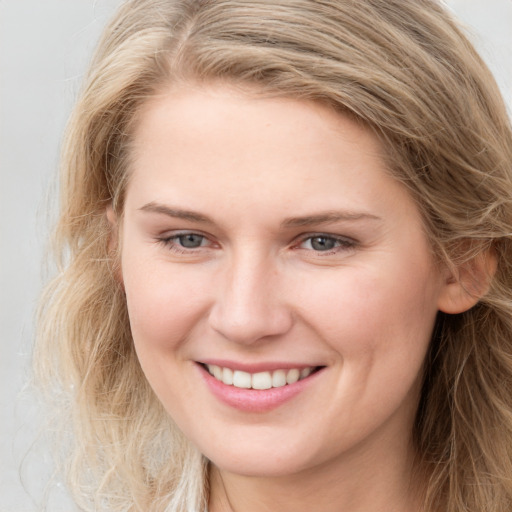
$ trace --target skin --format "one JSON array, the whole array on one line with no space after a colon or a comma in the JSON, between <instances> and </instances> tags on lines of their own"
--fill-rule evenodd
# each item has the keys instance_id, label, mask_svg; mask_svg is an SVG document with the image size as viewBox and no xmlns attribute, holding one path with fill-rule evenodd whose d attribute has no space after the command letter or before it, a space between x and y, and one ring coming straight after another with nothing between
<instances>
[{"instance_id":1,"label":"skin","mask_svg":"<svg viewBox=\"0 0 512 512\"><path fill-rule=\"evenodd\" d=\"M387 173L378 139L356 122L316 103L279 98L264 98L223 85L170 88L146 103L135 130L132 167L122 219L107 211L112 226L120 228L121 270L135 346L145 375L162 403L187 437L212 461L210 511L407 511L420 510L417 493L422 484L413 478L414 460L411 432L419 396L421 370L438 310L458 310L459 287L452 277L435 265L418 210L405 188ZM205 383L199 363L212 358L225 359L243 364L278 362L323 368L299 394L268 412L243 412L218 400ZM184 233L192 234L197 247L183 248ZM332 248L319 249L320 238Z\"/></svg>"}]
</instances>

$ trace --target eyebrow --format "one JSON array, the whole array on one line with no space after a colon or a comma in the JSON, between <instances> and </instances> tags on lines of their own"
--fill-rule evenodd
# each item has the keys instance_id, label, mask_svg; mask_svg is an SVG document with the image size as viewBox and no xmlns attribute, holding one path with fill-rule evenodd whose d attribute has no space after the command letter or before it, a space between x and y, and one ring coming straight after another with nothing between
<instances>
[{"instance_id":1,"label":"eyebrow","mask_svg":"<svg viewBox=\"0 0 512 512\"><path fill-rule=\"evenodd\" d=\"M339 211L328 211L317 214L298 217L292 217L284 220L281 224L284 227L299 227L317 224L324 224L342 221L378 220L382 220L381 218L375 215L363 212Z\"/></svg>"},{"instance_id":2,"label":"eyebrow","mask_svg":"<svg viewBox=\"0 0 512 512\"><path fill-rule=\"evenodd\" d=\"M327 211L316 214L297 217L291 217L282 221L281 226L285 228L294 227L301 227L310 225L331 223L343 221L378 220L383 220L375 215L364 212L340 211ZM177 208L153 202L150 202L140 208L141 211L166 215L167 216L194 222L199 222L207 224L215 224L212 218L199 212Z\"/></svg>"},{"instance_id":3,"label":"eyebrow","mask_svg":"<svg viewBox=\"0 0 512 512\"><path fill-rule=\"evenodd\" d=\"M194 211L186 210L181 209L168 206L153 202L150 202L140 208L141 212L142 211L153 213L163 214L171 217L190 221L195 222L199 222L209 224L214 224L214 221L209 217L203 214Z\"/></svg>"}]
</instances>

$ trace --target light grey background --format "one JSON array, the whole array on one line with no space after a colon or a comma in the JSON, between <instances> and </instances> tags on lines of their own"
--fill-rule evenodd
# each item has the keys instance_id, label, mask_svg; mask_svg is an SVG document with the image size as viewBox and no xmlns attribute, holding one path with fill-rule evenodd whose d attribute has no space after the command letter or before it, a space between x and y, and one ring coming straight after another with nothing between
<instances>
[{"instance_id":1,"label":"light grey background","mask_svg":"<svg viewBox=\"0 0 512 512\"><path fill-rule=\"evenodd\" d=\"M56 173L60 140L65 122L79 87L80 80L101 29L120 0L0 0L0 512L40 511L45 485L51 473L50 459L41 442L35 442L41 423L30 391L24 388L29 379L29 357L33 335L33 313L42 280L42 256L48 227L45 194ZM48 507L49 512L72 511L64 497L57 492L52 494ZM20 482L20 463L26 456L25 485L31 496Z\"/></svg>"},{"instance_id":2,"label":"light grey background","mask_svg":"<svg viewBox=\"0 0 512 512\"><path fill-rule=\"evenodd\" d=\"M39 424L37 408L26 384L29 380L29 357L33 335L33 319L35 303L42 283L43 250L48 229L48 215L45 195L56 172L61 134L90 55L102 27L120 0L0 0L0 512L32 512L41 510L40 504L51 469L50 459L41 443L35 443ZM473 40L495 73L508 104L512 106L512 0L448 0L448 4L468 26ZM55 492L50 501L49 512L72 511L63 493ZM21 482L19 466L26 455L25 489Z\"/></svg>"}]
</instances>

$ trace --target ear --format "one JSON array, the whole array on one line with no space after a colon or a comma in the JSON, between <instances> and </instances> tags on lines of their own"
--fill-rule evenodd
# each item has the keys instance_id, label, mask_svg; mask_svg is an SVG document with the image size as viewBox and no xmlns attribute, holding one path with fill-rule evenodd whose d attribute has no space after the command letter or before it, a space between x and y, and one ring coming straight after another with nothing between
<instances>
[{"instance_id":1,"label":"ear","mask_svg":"<svg viewBox=\"0 0 512 512\"><path fill-rule=\"evenodd\" d=\"M459 265L447 270L441 293L438 302L438 309L443 312L449 314L456 314L461 313L470 309L488 292L497 267L497 259L493 249L486 249L467 261Z\"/></svg>"}]
</instances>

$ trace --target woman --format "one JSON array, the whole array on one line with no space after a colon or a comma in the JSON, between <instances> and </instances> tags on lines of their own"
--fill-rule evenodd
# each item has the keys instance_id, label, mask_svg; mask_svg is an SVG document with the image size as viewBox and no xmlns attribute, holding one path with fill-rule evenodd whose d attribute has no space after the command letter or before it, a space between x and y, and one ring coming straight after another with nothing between
<instances>
[{"instance_id":1,"label":"woman","mask_svg":"<svg viewBox=\"0 0 512 512\"><path fill-rule=\"evenodd\" d=\"M505 109L491 75L448 13L431 0L243 1L141 0L125 2L105 32L70 124L63 156L61 216L56 239L62 269L43 299L41 335L36 355L42 380L61 389L60 407L72 412L72 455L65 470L77 504L86 510L225 511L283 510L504 511L512 506L512 317L511 313L512 133Z\"/></svg>"}]
</instances>

